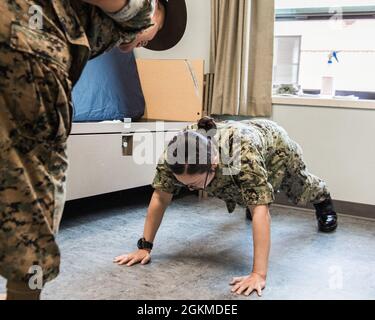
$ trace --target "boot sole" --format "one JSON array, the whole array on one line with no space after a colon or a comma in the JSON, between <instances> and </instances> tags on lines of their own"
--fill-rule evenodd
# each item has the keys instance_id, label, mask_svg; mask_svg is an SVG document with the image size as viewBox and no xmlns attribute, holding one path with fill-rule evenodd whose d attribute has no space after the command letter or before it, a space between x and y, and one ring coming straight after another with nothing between
<instances>
[{"instance_id":1,"label":"boot sole","mask_svg":"<svg viewBox=\"0 0 375 320\"><path fill-rule=\"evenodd\" d=\"M326 228L324 227L318 226L319 231L325 233L331 233L337 230L338 226L339 225L337 225L330 227Z\"/></svg>"}]
</instances>

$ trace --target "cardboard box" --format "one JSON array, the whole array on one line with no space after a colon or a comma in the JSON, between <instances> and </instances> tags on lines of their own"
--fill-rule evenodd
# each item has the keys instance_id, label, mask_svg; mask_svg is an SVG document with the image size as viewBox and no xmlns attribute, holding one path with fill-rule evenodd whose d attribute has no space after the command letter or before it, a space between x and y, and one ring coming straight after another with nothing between
<instances>
[{"instance_id":1,"label":"cardboard box","mask_svg":"<svg viewBox=\"0 0 375 320\"><path fill-rule=\"evenodd\" d=\"M203 108L204 65L204 60L198 60L191 61L185 60L159 60L137 59L137 64L143 91L146 102L146 112L144 118L146 120L182 121L191 122L195 122L202 118Z\"/></svg>"}]
</instances>

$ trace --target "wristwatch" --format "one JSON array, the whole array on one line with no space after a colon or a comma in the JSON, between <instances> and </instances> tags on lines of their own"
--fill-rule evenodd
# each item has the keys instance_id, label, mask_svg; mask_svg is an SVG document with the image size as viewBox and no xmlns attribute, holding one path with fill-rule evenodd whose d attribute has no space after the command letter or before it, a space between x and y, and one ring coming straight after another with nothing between
<instances>
[{"instance_id":1,"label":"wristwatch","mask_svg":"<svg viewBox=\"0 0 375 320\"><path fill-rule=\"evenodd\" d=\"M142 250L146 249L147 250L152 250L153 247L153 243L149 242L146 241L145 238L141 238L138 242L137 247L138 245L138 249Z\"/></svg>"}]
</instances>

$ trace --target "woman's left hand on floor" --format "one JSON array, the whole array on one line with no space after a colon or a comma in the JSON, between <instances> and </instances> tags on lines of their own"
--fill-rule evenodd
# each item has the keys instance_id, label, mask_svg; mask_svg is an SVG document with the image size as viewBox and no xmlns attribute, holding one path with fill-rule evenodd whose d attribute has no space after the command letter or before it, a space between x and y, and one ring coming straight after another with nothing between
<instances>
[{"instance_id":1,"label":"woman's left hand on floor","mask_svg":"<svg viewBox=\"0 0 375 320\"><path fill-rule=\"evenodd\" d=\"M243 295L248 296L255 290L260 298L262 295L262 290L265 288L266 282L265 278L258 274L254 273L253 272L250 276L240 277L233 278L233 279L230 284L233 287L231 291L239 295Z\"/></svg>"}]
</instances>

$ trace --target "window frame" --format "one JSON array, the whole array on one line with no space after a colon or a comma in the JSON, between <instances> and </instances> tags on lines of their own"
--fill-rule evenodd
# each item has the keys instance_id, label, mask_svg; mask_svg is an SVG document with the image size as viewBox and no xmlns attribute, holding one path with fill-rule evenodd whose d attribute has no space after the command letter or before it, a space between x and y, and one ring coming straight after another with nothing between
<instances>
[{"instance_id":1,"label":"window frame","mask_svg":"<svg viewBox=\"0 0 375 320\"><path fill-rule=\"evenodd\" d=\"M334 7L327 7L305 8L298 8L276 9L275 12L275 22L306 21L328 20L333 18L339 13L336 9L341 8L338 6ZM343 6L342 9L342 18L347 20L352 19L375 19L375 6ZM375 91L359 91L337 90L337 95L353 95L365 100L375 100ZM320 89L306 89L302 88L304 93L309 94L320 94ZM275 35L275 38L280 36Z\"/></svg>"},{"instance_id":2,"label":"window frame","mask_svg":"<svg viewBox=\"0 0 375 320\"><path fill-rule=\"evenodd\" d=\"M299 8L277 9L275 14L277 22L284 21L289 21L320 20L328 20L334 18L338 14L342 14L342 19L375 19L375 6L354 6L340 7L327 7L305 8ZM342 12L338 12L338 8L342 8Z\"/></svg>"}]
</instances>

